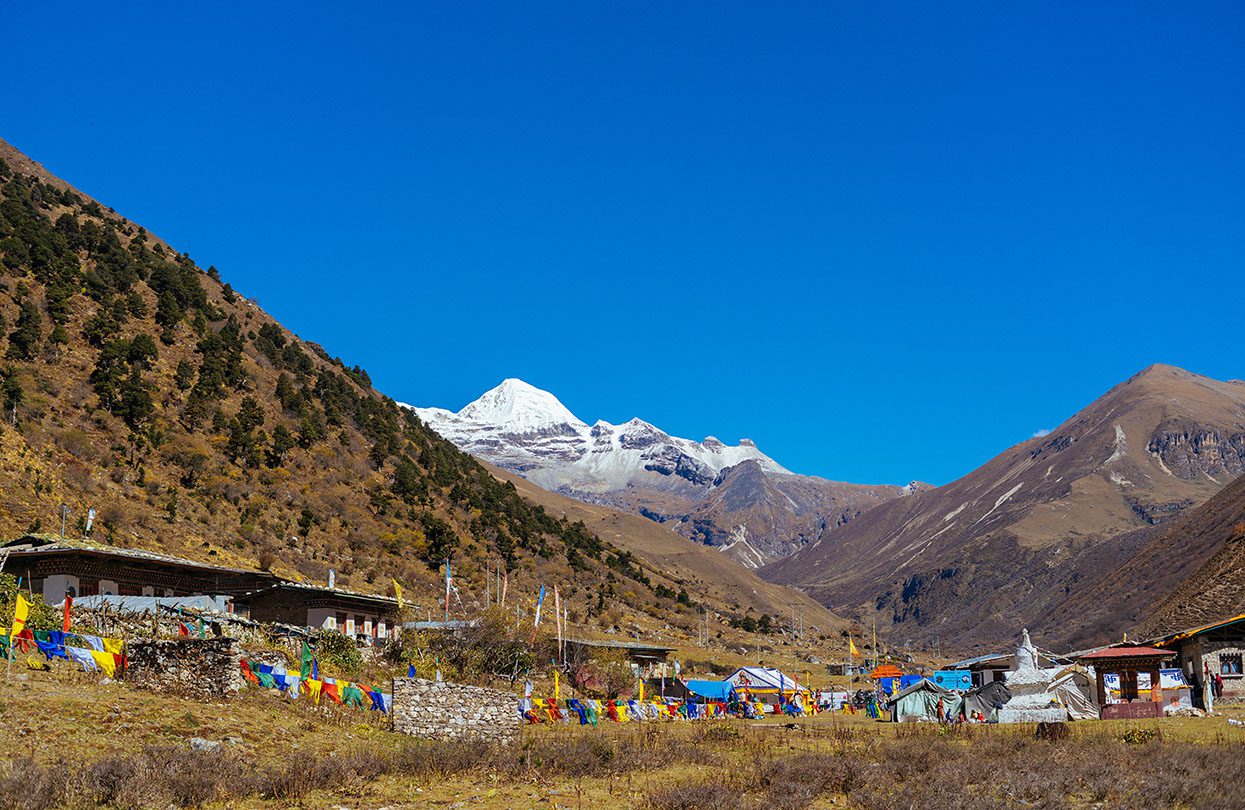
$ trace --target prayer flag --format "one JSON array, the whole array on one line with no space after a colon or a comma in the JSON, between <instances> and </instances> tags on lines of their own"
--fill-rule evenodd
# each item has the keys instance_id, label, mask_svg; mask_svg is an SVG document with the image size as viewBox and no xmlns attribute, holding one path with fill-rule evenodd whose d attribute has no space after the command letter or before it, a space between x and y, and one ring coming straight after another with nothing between
<instances>
[{"instance_id":1,"label":"prayer flag","mask_svg":"<svg viewBox=\"0 0 1245 810\"><path fill-rule=\"evenodd\" d=\"M392 579L399 610L403 610L403 597L402 588L399 584L396 579Z\"/></svg>"},{"instance_id":2,"label":"prayer flag","mask_svg":"<svg viewBox=\"0 0 1245 810\"><path fill-rule=\"evenodd\" d=\"M563 653L563 644L562 640L563 636L562 612L558 588L555 583L554 590L554 604L558 659L562 661Z\"/></svg>"},{"instance_id":3,"label":"prayer flag","mask_svg":"<svg viewBox=\"0 0 1245 810\"><path fill-rule=\"evenodd\" d=\"M71 622L71 610L73 599L71 595L67 591L65 596L64 605L63 623L62 632L66 633L70 632Z\"/></svg>"},{"instance_id":4,"label":"prayer flag","mask_svg":"<svg viewBox=\"0 0 1245 810\"><path fill-rule=\"evenodd\" d=\"M558 670L555 668L553 672L555 684L555 694L554 699L555 701L560 700L560 683Z\"/></svg>"},{"instance_id":5,"label":"prayer flag","mask_svg":"<svg viewBox=\"0 0 1245 810\"><path fill-rule=\"evenodd\" d=\"M29 614L31 604L18 592L16 595L16 601L12 625L9 632L10 642L22 632Z\"/></svg>"},{"instance_id":6,"label":"prayer flag","mask_svg":"<svg viewBox=\"0 0 1245 810\"><path fill-rule=\"evenodd\" d=\"M446 558L445 565L445 614L448 619L451 590L452 588L452 577L450 560Z\"/></svg>"},{"instance_id":7,"label":"prayer flag","mask_svg":"<svg viewBox=\"0 0 1245 810\"><path fill-rule=\"evenodd\" d=\"M300 680L306 680L312 677L312 664L313 660L311 650L309 644L304 640L303 642L301 660Z\"/></svg>"},{"instance_id":8,"label":"prayer flag","mask_svg":"<svg viewBox=\"0 0 1245 810\"><path fill-rule=\"evenodd\" d=\"M536 607L534 621L534 627L538 627L540 620L543 603L545 596L545 586L542 584L539 591Z\"/></svg>"},{"instance_id":9,"label":"prayer flag","mask_svg":"<svg viewBox=\"0 0 1245 810\"><path fill-rule=\"evenodd\" d=\"M849 633L849 651L852 656L859 657L860 653L856 647Z\"/></svg>"},{"instance_id":10,"label":"prayer flag","mask_svg":"<svg viewBox=\"0 0 1245 810\"><path fill-rule=\"evenodd\" d=\"M416 667L412 664L408 664L408 668L407 677L410 678L416 678Z\"/></svg>"}]
</instances>

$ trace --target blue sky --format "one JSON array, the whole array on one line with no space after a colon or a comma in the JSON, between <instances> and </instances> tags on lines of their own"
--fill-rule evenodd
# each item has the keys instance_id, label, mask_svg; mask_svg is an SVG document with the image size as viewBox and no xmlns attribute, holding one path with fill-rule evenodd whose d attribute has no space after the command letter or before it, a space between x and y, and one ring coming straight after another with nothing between
<instances>
[{"instance_id":1,"label":"blue sky","mask_svg":"<svg viewBox=\"0 0 1245 810\"><path fill-rule=\"evenodd\" d=\"M1240 341L1245 209L1245 9L1237 2L1080 4L1012 11L999 4L462 3L375 4L10 4L0 11L6 88L0 135L69 181L208 264L296 332L370 371L378 388L404 402L457 408L509 375L554 391L581 419L619 422L637 415L681 436L749 437L796 471L861 482L948 481L1065 417L1151 362L1166 362L1220 378L1245 377Z\"/></svg>"}]
</instances>

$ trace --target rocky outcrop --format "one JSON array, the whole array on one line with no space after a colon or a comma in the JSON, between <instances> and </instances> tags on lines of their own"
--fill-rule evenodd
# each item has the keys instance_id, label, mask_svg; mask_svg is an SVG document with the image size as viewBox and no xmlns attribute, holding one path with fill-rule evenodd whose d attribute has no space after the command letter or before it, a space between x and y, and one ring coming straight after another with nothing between
<instances>
[{"instance_id":1,"label":"rocky outcrop","mask_svg":"<svg viewBox=\"0 0 1245 810\"><path fill-rule=\"evenodd\" d=\"M395 731L430 739L457 739L470 738L509 743L517 737L520 726L516 697L509 693L481 687L413 678L402 678L393 680L393 727Z\"/></svg>"},{"instance_id":2,"label":"rocky outcrop","mask_svg":"<svg viewBox=\"0 0 1245 810\"><path fill-rule=\"evenodd\" d=\"M1147 446L1149 452L1158 456L1171 474L1189 480L1202 475L1229 479L1245 471L1245 432L1228 433L1215 427L1208 427L1187 419L1167 419L1156 428Z\"/></svg>"}]
</instances>

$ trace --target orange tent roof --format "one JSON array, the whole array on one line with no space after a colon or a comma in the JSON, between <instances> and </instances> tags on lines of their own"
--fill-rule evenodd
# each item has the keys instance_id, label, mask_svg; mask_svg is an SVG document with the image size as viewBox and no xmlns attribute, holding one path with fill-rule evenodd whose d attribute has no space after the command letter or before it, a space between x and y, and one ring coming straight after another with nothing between
<instances>
[{"instance_id":1,"label":"orange tent roof","mask_svg":"<svg viewBox=\"0 0 1245 810\"><path fill-rule=\"evenodd\" d=\"M870 673L870 677L876 679L890 677L900 677L904 674L898 667L889 664L885 664L877 667Z\"/></svg>"}]
</instances>

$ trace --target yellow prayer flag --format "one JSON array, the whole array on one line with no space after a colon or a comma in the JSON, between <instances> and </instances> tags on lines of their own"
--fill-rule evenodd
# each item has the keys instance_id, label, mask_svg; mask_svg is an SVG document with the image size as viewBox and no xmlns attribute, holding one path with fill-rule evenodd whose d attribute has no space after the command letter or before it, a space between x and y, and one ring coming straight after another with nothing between
<instances>
[{"instance_id":1,"label":"yellow prayer flag","mask_svg":"<svg viewBox=\"0 0 1245 810\"><path fill-rule=\"evenodd\" d=\"M396 579L392 579L399 610L403 610L403 593L402 588L399 584Z\"/></svg>"},{"instance_id":2,"label":"yellow prayer flag","mask_svg":"<svg viewBox=\"0 0 1245 810\"><path fill-rule=\"evenodd\" d=\"M859 657L860 653L855 646L853 641L849 635L849 650L851 655L854 656Z\"/></svg>"},{"instance_id":3,"label":"yellow prayer flag","mask_svg":"<svg viewBox=\"0 0 1245 810\"><path fill-rule=\"evenodd\" d=\"M13 622L9 634L11 640L19 635L23 630L28 617L31 604L19 593L16 594L16 602Z\"/></svg>"},{"instance_id":4,"label":"yellow prayer flag","mask_svg":"<svg viewBox=\"0 0 1245 810\"><path fill-rule=\"evenodd\" d=\"M558 670L554 669L553 672L555 684L555 693L554 700L559 702L560 698L560 683Z\"/></svg>"},{"instance_id":5,"label":"yellow prayer flag","mask_svg":"<svg viewBox=\"0 0 1245 810\"><path fill-rule=\"evenodd\" d=\"M318 705L322 690L323 682L315 679L307 678L302 681L303 691L313 698L314 703Z\"/></svg>"},{"instance_id":6,"label":"yellow prayer flag","mask_svg":"<svg viewBox=\"0 0 1245 810\"><path fill-rule=\"evenodd\" d=\"M102 638L101 640L106 652L116 654L121 654L122 652L123 641L121 639L109 638Z\"/></svg>"},{"instance_id":7,"label":"yellow prayer flag","mask_svg":"<svg viewBox=\"0 0 1245 810\"><path fill-rule=\"evenodd\" d=\"M642 702L644 699L644 682L643 678L639 678L639 689L638 700Z\"/></svg>"},{"instance_id":8,"label":"yellow prayer flag","mask_svg":"<svg viewBox=\"0 0 1245 810\"><path fill-rule=\"evenodd\" d=\"M114 677L116 668L116 660L113 653L91 650L91 656L108 677Z\"/></svg>"}]
</instances>

